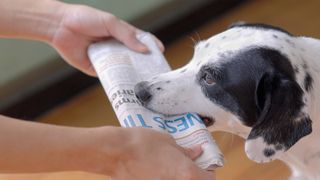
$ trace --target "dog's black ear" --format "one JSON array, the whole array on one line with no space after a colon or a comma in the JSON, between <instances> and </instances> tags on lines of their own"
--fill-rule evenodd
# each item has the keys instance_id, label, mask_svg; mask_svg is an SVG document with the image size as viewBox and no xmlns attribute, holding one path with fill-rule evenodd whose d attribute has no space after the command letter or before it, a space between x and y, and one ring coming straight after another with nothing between
<instances>
[{"instance_id":1,"label":"dog's black ear","mask_svg":"<svg viewBox=\"0 0 320 180\"><path fill-rule=\"evenodd\" d=\"M256 104L259 110L259 117L256 123L254 124L245 144L245 150L248 157L253 160L259 163L268 162L275 159L292 146L303 137L311 133L312 129L312 122L307 114L303 112L304 104L302 99L303 97L303 91L295 81L286 77L279 73L267 73L262 76L256 88Z\"/></svg>"}]
</instances>

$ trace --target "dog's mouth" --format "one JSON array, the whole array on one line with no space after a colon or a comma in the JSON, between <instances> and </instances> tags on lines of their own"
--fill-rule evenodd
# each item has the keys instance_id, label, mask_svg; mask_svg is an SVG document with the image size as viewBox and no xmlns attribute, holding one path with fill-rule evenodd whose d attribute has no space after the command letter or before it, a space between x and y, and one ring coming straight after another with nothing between
<instances>
[{"instance_id":1,"label":"dog's mouth","mask_svg":"<svg viewBox=\"0 0 320 180\"><path fill-rule=\"evenodd\" d=\"M197 113L197 114L201 119L205 125L207 127L211 126L215 123L215 119L211 117L205 116L202 115ZM152 112L164 115L165 117L169 117L176 116L184 114L183 113L181 114L182 113L176 114L168 114L162 113L153 109L148 107L147 105L140 101L141 105L145 108L151 111Z\"/></svg>"},{"instance_id":2,"label":"dog's mouth","mask_svg":"<svg viewBox=\"0 0 320 180\"><path fill-rule=\"evenodd\" d=\"M211 117L201 115L197 113L197 114L201 119L207 128L208 127L214 125L215 121L215 119ZM165 116L165 117L169 117L183 115L183 113L181 114L165 114L154 110L150 108L143 106L147 109L155 113L161 114Z\"/></svg>"},{"instance_id":3,"label":"dog's mouth","mask_svg":"<svg viewBox=\"0 0 320 180\"><path fill-rule=\"evenodd\" d=\"M198 115L202 120L204 123L206 127L212 126L215 122L215 119L211 117L203 116L199 114Z\"/></svg>"},{"instance_id":4,"label":"dog's mouth","mask_svg":"<svg viewBox=\"0 0 320 180\"><path fill-rule=\"evenodd\" d=\"M197 114L201 119L207 128L208 127L214 125L215 121L215 119L211 117L201 115L197 113ZM165 114L152 109L145 106L144 107L152 112L164 115L165 117L169 117L181 115L183 114Z\"/></svg>"}]
</instances>

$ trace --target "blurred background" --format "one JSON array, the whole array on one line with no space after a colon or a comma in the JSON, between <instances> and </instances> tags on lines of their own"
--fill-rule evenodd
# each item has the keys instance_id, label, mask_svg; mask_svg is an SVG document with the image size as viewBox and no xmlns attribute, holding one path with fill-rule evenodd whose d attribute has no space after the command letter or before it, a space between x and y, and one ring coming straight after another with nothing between
<instances>
[{"instance_id":1,"label":"blurred background","mask_svg":"<svg viewBox=\"0 0 320 180\"><path fill-rule=\"evenodd\" d=\"M320 0L303 1L299 0L173 0L70 0L64 2L86 4L110 12L142 29L150 31L156 35L165 43L166 49L165 55L173 69L178 68L187 63L192 56L194 42L207 38L226 29L232 22L241 21L266 23L283 28L295 35L311 36L320 39ZM107 125L119 125L117 120L97 79L89 77L65 64L54 50L45 44L36 42L0 39L0 113L20 118L59 125L85 127L91 127ZM244 152L243 140L236 136L221 132L215 132L213 135L221 148L226 158L225 167L217 170L217 180L267 180L271 179L278 180L288 179L290 173L287 167L281 162L277 161L266 164L257 164L248 160ZM0 179L24 180L85 179L101 180L107 177L79 172L67 173L59 173L24 175L0 175Z\"/></svg>"},{"instance_id":2,"label":"blurred background","mask_svg":"<svg viewBox=\"0 0 320 180\"><path fill-rule=\"evenodd\" d=\"M84 76L61 60L59 56L53 48L43 43L24 40L0 39L0 89L0 112L17 117L21 116L28 119L32 119L64 100L93 84L97 83L97 81ZM240 2L242 0L227 0L220 4L220 0L199 0L195 1L189 0L136 0L132 1L124 0L64 0L65 2L72 3L85 4L111 13L145 30L155 33L166 43L195 28L206 19L221 13ZM212 7L210 10L214 12L207 17L195 18L193 22L184 22L179 30L174 24L198 11L202 11L204 7ZM61 87L56 91L52 86ZM70 78L70 82L65 81ZM57 92L53 95L51 92Z\"/></svg>"}]
</instances>

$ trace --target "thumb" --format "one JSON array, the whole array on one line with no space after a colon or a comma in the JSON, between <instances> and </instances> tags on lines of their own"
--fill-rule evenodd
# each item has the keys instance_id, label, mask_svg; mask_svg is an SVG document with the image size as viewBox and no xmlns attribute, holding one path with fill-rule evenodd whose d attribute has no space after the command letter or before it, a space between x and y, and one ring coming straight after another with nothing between
<instances>
[{"instance_id":1,"label":"thumb","mask_svg":"<svg viewBox=\"0 0 320 180\"><path fill-rule=\"evenodd\" d=\"M133 50L138 51L136 52L147 53L149 51L148 47L138 40L135 35L127 35L128 37L124 40L123 41L123 42L125 45Z\"/></svg>"},{"instance_id":2,"label":"thumb","mask_svg":"<svg viewBox=\"0 0 320 180\"><path fill-rule=\"evenodd\" d=\"M96 71L95 70L92 64L90 64L90 66L86 71L85 73L91 76L96 77L97 77Z\"/></svg>"},{"instance_id":3,"label":"thumb","mask_svg":"<svg viewBox=\"0 0 320 180\"><path fill-rule=\"evenodd\" d=\"M195 146L194 146L190 148L183 148L183 151L186 156L193 160L197 159L203 152L201 146L202 145L197 145Z\"/></svg>"},{"instance_id":4,"label":"thumb","mask_svg":"<svg viewBox=\"0 0 320 180\"><path fill-rule=\"evenodd\" d=\"M137 51L137 52L146 53L149 51L148 47L139 41L136 36L137 34L140 30L121 20L114 22L112 27L108 27L111 35L112 36L124 44L131 49Z\"/></svg>"}]
</instances>

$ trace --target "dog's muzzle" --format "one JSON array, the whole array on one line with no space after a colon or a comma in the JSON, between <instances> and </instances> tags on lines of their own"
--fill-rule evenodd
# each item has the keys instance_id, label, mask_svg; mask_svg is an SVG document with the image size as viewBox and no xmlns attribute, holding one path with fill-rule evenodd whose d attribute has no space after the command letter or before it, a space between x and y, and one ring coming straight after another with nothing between
<instances>
[{"instance_id":1,"label":"dog's muzzle","mask_svg":"<svg viewBox=\"0 0 320 180\"><path fill-rule=\"evenodd\" d=\"M151 100L152 96L148 90L148 86L146 81L143 81L141 82L136 85L135 85L134 89L137 99L144 105L146 104Z\"/></svg>"}]
</instances>

